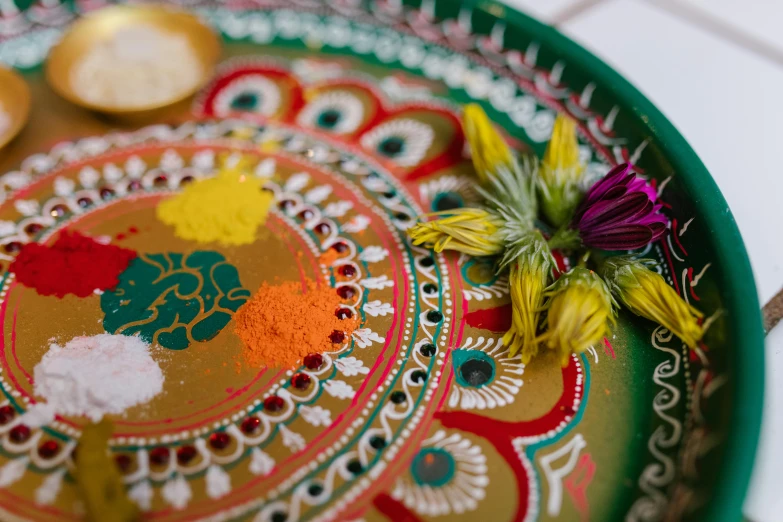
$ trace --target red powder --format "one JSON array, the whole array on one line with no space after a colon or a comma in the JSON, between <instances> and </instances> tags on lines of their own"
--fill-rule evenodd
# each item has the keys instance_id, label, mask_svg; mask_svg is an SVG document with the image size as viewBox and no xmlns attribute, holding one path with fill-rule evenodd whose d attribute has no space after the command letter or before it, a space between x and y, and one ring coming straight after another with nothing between
<instances>
[{"instance_id":1,"label":"red powder","mask_svg":"<svg viewBox=\"0 0 783 522\"><path fill-rule=\"evenodd\" d=\"M110 245L103 245L86 236L74 231L64 230L52 246L35 243L26 244L19 253L10 268L20 283L36 290L39 294L63 297L69 293L81 297L91 296L96 289L107 290L117 286L120 274L137 255L135 251Z\"/></svg>"}]
</instances>

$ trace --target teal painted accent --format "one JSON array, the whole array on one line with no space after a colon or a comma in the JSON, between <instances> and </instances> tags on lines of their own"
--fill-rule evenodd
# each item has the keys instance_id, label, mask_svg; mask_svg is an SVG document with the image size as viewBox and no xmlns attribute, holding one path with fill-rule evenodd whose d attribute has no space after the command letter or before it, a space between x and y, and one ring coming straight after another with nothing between
<instances>
[{"instance_id":1,"label":"teal painted accent","mask_svg":"<svg viewBox=\"0 0 783 522\"><path fill-rule=\"evenodd\" d=\"M583 373L584 377L583 384L583 394L578 411L576 412L571 421L563 430L554 437L535 444L531 445L526 448L526 454L532 459L535 452L541 448L557 443L564 437L576 426L581 422L587 405L591 380L589 362L585 354L581 355L583 367Z\"/></svg>"},{"instance_id":2,"label":"teal painted accent","mask_svg":"<svg viewBox=\"0 0 783 522\"><path fill-rule=\"evenodd\" d=\"M494 359L481 350L470 350L458 349L451 352L452 365L454 369L456 381L460 386L474 388L480 388L489 385L494 381L496 374L496 367ZM489 378L486 382L479 384L472 383L467 380L463 374L463 365L471 361L480 361L488 364L491 368L491 374Z\"/></svg>"},{"instance_id":3,"label":"teal painted accent","mask_svg":"<svg viewBox=\"0 0 783 522\"><path fill-rule=\"evenodd\" d=\"M433 198L432 205L432 211L445 211L464 207L464 200L461 195L455 192L443 192L438 194Z\"/></svg>"},{"instance_id":4,"label":"teal painted accent","mask_svg":"<svg viewBox=\"0 0 783 522\"><path fill-rule=\"evenodd\" d=\"M381 154L388 157L395 157L401 154L405 149L405 141L401 138L397 136L390 136L380 142L377 147L377 151Z\"/></svg>"},{"instance_id":5,"label":"teal painted accent","mask_svg":"<svg viewBox=\"0 0 783 522\"><path fill-rule=\"evenodd\" d=\"M258 107L260 99L258 94L250 92L241 93L231 101L231 108L240 111L251 111Z\"/></svg>"},{"instance_id":6,"label":"teal painted accent","mask_svg":"<svg viewBox=\"0 0 783 522\"><path fill-rule=\"evenodd\" d=\"M317 125L322 128L329 130L333 129L340 121L342 118L342 116L338 110L334 109L328 109L318 115L317 121Z\"/></svg>"},{"instance_id":7,"label":"teal painted accent","mask_svg":"<svg viewBox=\"0 0 783 522\"><path fill-rule=\"evenodd\" d=\"M205 341L214 337L228 324L233 314L250 297L250 292L242 288L236 268L228 263L221 254L211 251L197 251L190 254L168 253L139 255L119 277L120 282L114 290L105 292L101 297L101 307L105 315L103 325L107 332L129 335L138 335L147 342L157 342L163 347L175 350L186 349L190 344L190 340Z\"/></svg>"},{"instance_id":8,"label":"teal painted accent","mask_svg":"<svg viewBox=\"0 0 783 522\"><path fill-rule=\"evenodd\" d=\"M469 277L468 270L477 263L481 263L490 264L486 259L478 258L472 258L462 265L461 273L463 280L475 287L490 286L497 282L499 275L495 269L490 272L494 274L490 281L478 283L474 281Z\"/></svg>"},{"instance_id":9,"label":"teal painted accent","mask_svg":"<svg viewBox=\"0 0 783 522\"><path fill-rule=\"evenodd\" d=\"M454 458L451 454L440 448L428 448L420 451L414 458L410 466L410 471L414 480L418 485L423 486L441 487L451 481L455 475L456 465Z\"/></svg>"}]
</instances>

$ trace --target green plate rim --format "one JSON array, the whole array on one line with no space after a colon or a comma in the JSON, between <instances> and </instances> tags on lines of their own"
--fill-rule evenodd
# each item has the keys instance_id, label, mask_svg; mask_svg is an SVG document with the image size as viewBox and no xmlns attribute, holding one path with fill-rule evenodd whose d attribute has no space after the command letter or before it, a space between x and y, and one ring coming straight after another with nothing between
<instances>
[{"instance_id":1,"label":"green plate rim","mask_svg":"<svg viewBox=\"0 0 783 522\"><path fill-rule=\"evenodd\" d=\"M656 141L678 173L678 178L689 194L700 194L699 201L694 204L713 235L717 260L722 266L732 265L732 275L722 280L726 311L733 319L733 334L729 341L736 348L729 359L735 370L731 399L731 423L724 442L723 470L707 503L707 520L733 522L740 519L745 496L752 472L761 425L764 385L764 333L758 295L749 258L735 220L724 197L704 164L674 125L636 87L603 61L556 29L496 0L462 0L463 4L491 13L502 12L501 18L524 29L535 40L579 64L615 98L620 106L632 109L634 116Z\"/></svg>"}]
</instances>

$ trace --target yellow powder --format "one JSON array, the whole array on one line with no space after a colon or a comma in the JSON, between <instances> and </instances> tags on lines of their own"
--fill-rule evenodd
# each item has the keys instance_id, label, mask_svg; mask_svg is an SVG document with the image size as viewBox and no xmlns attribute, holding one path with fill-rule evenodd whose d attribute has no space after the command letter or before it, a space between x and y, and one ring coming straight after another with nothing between
<instances>
[{"instance_id":1,"label":"yellow powder","mask_svg":"<svg viewBox=\"0 0 783 522\"><path fill-rule=\"evenodd\" d=\"M194 182L177 195L162 202L157 208L157 216L163 222L174 227L176 235L183 239L196 241L201 243L216 242L226 245L239 245L252 243L255 239L258 227L265 223L273 198L273 194L262 190L263 179L245 173L237 167L221 170L215 177Z\"/></svg>"}]
</instances>

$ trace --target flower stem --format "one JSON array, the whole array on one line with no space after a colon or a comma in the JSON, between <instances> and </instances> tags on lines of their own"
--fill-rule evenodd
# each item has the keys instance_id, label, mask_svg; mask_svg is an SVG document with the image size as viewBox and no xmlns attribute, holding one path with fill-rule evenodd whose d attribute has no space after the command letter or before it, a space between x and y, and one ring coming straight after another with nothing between
<instances>
[{"instance_id":1,"label":"flower stem","mask_svg":"<svg viewBox=\"0 0 783 522\"><path fill-rule=\"evenodd\" d=\"M548 244L551 250L575 250L581 247L581 241L577 230L564 227L560 229L548 240Z\"/></svg>"}]
</instances>

